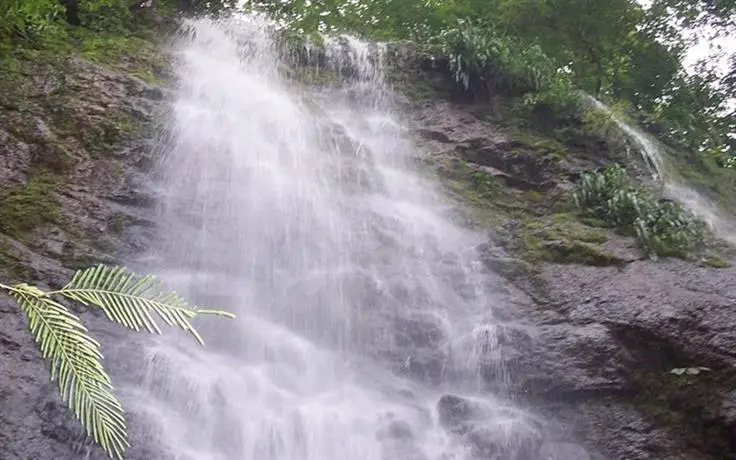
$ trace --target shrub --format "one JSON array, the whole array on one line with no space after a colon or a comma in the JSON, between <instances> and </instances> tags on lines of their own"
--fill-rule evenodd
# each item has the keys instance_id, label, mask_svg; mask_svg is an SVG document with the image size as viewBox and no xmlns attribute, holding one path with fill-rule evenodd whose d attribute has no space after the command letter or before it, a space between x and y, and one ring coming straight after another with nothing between
<instances>
[{"instance_id":1,"label":"shrub","mask_svg":"<svg viewBox=\"0 0 736 460\"><path fill-rule=\"evenodd\" d=\"M672 256L684 258L695 249L703 237L703 226L686 212L682 206L674 202L656 199L647 190L630 186L627 181L625 172L619 165L612 165L597 171L583 174L576 185L573 195L574 203L584 216L602 220L625 233L636 235L640 245L647 253L650 258L655 259L659 256Z\"/></svg>"},{"instance_id":2,"label":"shrub","mask_svg":"<svg viewBox=\"0 0 736 460\"><path fill-rule=\"evenodd\" d=\"M51 30L58 27L57 18L59 18L63 12L62 6L58 3L54 1L38 0L4 0L0 6L0 37L12 35L18 35L27 38L34 38L40 34L47 33Z\"/></svg>"},{"instance_id":3,"label":"shrub","mask_svg":"<svg viewBox=\"0 0 736 460\"><path fill-rule=\"evenodd\" d=\"M571 115L578 113L580 106L580 98L579 94L573 86L567 74L560 70L546 87L542 88L535 92L527 93L524 97L524 104L531 107L543 105L553 108L562 113Z\"/></svg>"},{"instance_id":4,"label":"shrub","mask_svg":"<svg viewBox=\"0 0 736 460\"><path fill-rule=\"evenodd\" d=\"M568 104L575 99L568 74L559 69L552 59L547 56L539 45L530 45L518 39L501 33L491 24L481 21L459 20L455 26L443 30L430 40L437 50L448 58L450 70L456 82L461 84L466 91L491 93L493 91L502 91L519 95L537 93L524 100L532 104L544 103L558 105Z\"/></svg>"}]
</instances>

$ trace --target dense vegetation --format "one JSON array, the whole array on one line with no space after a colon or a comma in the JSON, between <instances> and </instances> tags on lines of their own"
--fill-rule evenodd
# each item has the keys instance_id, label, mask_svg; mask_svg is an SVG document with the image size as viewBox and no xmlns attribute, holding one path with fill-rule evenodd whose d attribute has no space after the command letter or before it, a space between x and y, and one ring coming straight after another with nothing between
<instances>
[{"instance_id":1,"label":"dense vegetation","mask_svg":"<svg viewBox=\"0 0 736 460\"><path fill-rule=\"evenodd\" d=\"M381 0L370 2L319 0L284 2L256 1L250 5L281 18L286 26L304 33L316 30L347 31L375 39L410 40L436 47L448 54L459 82L470 90L501 85L512 86L515 91L528 92L533 101L561 103L570 88L579 88L610 102L617 100L627 104L632 115L669 143L710 157L723 166L734 166L733 156L736 151L736 114L731 97L736 89L736 55L720 56L730 67L724 71L716 67L714 56L707 56L696 64L696 71L687 71L684 64L685 53L695 28L703 35L723 37L736 30L736 4L733 0L707 1L654 0L647 9L635 0L615 0L604 2L585 0L432 0L425 2L401 0Z\"/></svg>"},{"instance_id":2,"label":"dense vegetation","mask_svg":"<svg viewBox=\"0 0 736 460\"><path fill-rule=\"evenodd\" d=\"M694 29L701 35L724 37L736 30L736 2L732 0L706 1L652 0L647 8L635 0L613 0L605 2L586 0L431 0L423 2L404 0L378 0L364 3L349 0L281 1L250 0L243 7L260 10L280 19L285 26L302 34L318 31L349 32L381 40L412 40L446 54L458 81L469 91L508 89L527 95L531 103L567 104L572 88L579 88L607 101L625 101L631 114L670 144L706 155L725 167L736 167L736 112L732 97L736 90L736 55L705 56L695 67L695 71L688 71L683 62ZM0 4L0 54L6 54L20 46L69 43L79 39L79 29L122 35L131 33L135 12L152 6L162 12L215 13L232 10L237 2L186 0L9 0ZM728 69L718 68L714 63L727 61Z\"/></svg>"}]
</instances>

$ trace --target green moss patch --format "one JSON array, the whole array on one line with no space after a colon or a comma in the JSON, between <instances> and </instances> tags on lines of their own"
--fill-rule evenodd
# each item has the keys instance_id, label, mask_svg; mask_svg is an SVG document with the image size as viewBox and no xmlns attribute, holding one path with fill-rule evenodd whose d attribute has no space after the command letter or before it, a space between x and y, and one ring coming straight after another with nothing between
<instances>
[{"instance_id":1,"label":"green moss patch","mask_svg":"<svg viewBox=\"0 0 736 460\"><path fill-rule=\"evenodd\" d=\"M608 235L600 230L584 226L577 220L575 214L559 213L544 219L529 220L519 225L516 231L516 241L512 243L514 251L524 259L532 263L549 262L601 266L622 265L624 260L612 253L604 249L601 245L608 241Z\"/></svg>"},{"instance_id":2,"label":"green moss patch","mask_svg":"<svg viewBox=\"0 0 736 460\"><path fill-rule=\"evenodd\" d=\"M54 195L54 190L56 182L51 175L43 174L33 177L21 188L0 191L0 231L19 240L26 238L31 231L43 225L51 223L59 223L61 216L60 205Z\"/></svg>"},{"instance_id":3,"label":"green moss patch","mask_svg":"<svg viewBox=\"0 0 736 460\"><path fill-rule=\"evenodd\" d=\"M624 261L612 253L603 250L599 247L595 245L583 242L571 240L546 241L529 237L524 240L524 250L528 259L535 261L546 261L565 264L573 264L597 266L604 266L621 265Z\"/></svg>"},{"instance_id":4,"label":"green moss patch","mask_svg":"<svg viewBox=\"0 0 736 460\"><path fill-rule=\"evenodd\" d=\"M530 205L521 194L516 194L508 188L503 185L491 175L478 171L472 171L468 167L467 171L453 169L449 175L445 172L440 174L440 179L444 186L463 201L469 205L468 214L471 223L482 228L488 228L497 227L509 219L525 218L534 213Z\"/></svg>"},{"instance_id":5,"label":"green moss patch","mask_svg":"<svg viewBox=\"0 0 736 460\"><path fill-rule=\"evenodd\" d=\"M76 31L74 35L75 51L84 58L111 68L121 70L138 77L150 84L158 85L165 81L162 77L168 64L165 58L160 52L155 43L147 39L133 35L108 34L80 29Z\"/></svg>"},{"instance_id":6,"label":"green moss patch","mask_svg":"<svg viewBox=\"0 0 736 460\"><path fill-rule=\"evenodd\" d=\"M389 68L387 72L387 79L390 84L404 95L411 101L418 102L436 99L449 96L442 91L447 91L447 86L434 84L425 75L399 70Z\"/></svg>"},{"instance_id":7,"label":"green moss patch","mask_svg":"<svg viewBox=\"0 0 736 460\"><path fill-rule=\"evenodd\" d=\"M289 77L308 86L323 86L337 83L343 80L343 77L337 72L332 69L313 66L295 66L289 69Z\"/></svg>"},{"instance_id":8,"label":"green moss patch","mask_svg":"<svg viewBox=\"0 0 736 460\"><path fill-rule=\"evenodd\" d=\"M733 265L729 262L716 256L707 256L700 260L699 265L703 267L718 268L718 269L723 268L729 268Z\"/></svg>"},{"instance_id":9,"label":"green moss patch","mask_svg":"<svg viewBox=\"0 0 736 460\"><path fill-rule=\"evenodd\" d=\"M570 152L568 146L553 137L539 135L529 130L518 130L513 133L512 137L515 141L522 142L528 150L543 157L546 157L552 160L561 161L569 157Z\"/></svg>"},{"instance_id":10,"label":"green moss patch","mask_svg":"<svg viewBox=\"0 0 736 460\"><path fill-rule=\"evenodd\" d=\"M112 113L107 117L95 123L90 123L85 128L85 134L82 139L83 144L88 152L94 155L108 155L116 150L119 144L125 139L130 137L136 132L138 124L131 118L133 117L118 113ZM90 122L94 120L86 120Z\"/></svg>"},{"instance_id":11,"label":"green moss patch","mask_svg":"<svg viewBox=\"0 0 736 460\"><path fill-rule=\"evenodd\" d=\"M109 217L107 221L107 227L112 233L116 234L120 234L133 222L133 218L129 215L121 212L116 212Z\"/></svg>"}]
</instances>

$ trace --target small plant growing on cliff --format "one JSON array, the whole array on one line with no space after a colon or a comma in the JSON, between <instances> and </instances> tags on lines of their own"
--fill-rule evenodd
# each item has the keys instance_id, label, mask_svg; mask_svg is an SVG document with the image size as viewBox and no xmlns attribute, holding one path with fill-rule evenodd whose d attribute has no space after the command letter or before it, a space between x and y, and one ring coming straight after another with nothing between
<instances>
[{"instance_id":1,"label":"small plant growing on cliff","mask_svg":"<svg viewBox=\"0 0 736 460\"><path fill-rule=\"evenodd\" d=\"M126 423L122 406L112 392L111 380L103 366L99 343L90 336L78 317L59 302L64 299L99 308L103 311L109 320L136 331L145 329L152 333L161 333L154 316L171 326L180 328L190 333L198 343L205 344L191 323L191 319L199 315L214 315L235 318L231 313L190 307L177 293L163 291L160 283L151 276L139 276L123 268L100 265L77 271L69 283L59 290L45 292L36 287L25 284L8 285L0 284L0 288L13 297L28 320L30 331L44 358L50 362L51 379L57 381L62 399L79 419L86 432L111 458L122 459L128 445Z\"/></svg>"},{"instance_id":2,"label":"small plant growing on cliff","mask_svg":"<svg viewBox=\"0 0 736 460\"><path fill-rule=\"evenodd\" d=\"M628 185L625 172L619 165L610 165L598 171L583 174L576 186L573 196L576 207L587 216L602 220L614 226L624 233L634 234L650 258L655 259L660 256L686 257L702 241L703 231L701 223L693 219L679 204L669 201L655 199L647 190Z\"/></svg>"},{"instance_id":3,"label":"small plant growing on cliff","mask_svg":"<svg viewBox=\"0 0 736 460\"><path fill-rule=\"evenodd\" d=\"M591 173L584 173L577 182L573 197L575 204L578 208L598 217L606 220L610 219L608 215L609 203L617 193L625 187L625 171L616 165Z\"/></svg>"}]
</instances>

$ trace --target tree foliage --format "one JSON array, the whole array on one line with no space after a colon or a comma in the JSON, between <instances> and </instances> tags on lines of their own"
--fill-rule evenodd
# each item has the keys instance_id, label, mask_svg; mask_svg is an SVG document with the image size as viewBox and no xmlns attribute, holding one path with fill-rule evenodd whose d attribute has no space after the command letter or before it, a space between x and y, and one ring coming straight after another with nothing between
<instances>
[{"instance_id":1,"label":"tree foliage","mask_svg":"<svg viewBox=\"0 0 736 460\"><path fill-rule=\"evenodd\" d=\"M717 57L730 63L725 70L717 68L712 57L705 58L694 71L684 67L685 52L693 36L726 37L736 31L736 0L651 0L646 8L637 0L423 0L377 0L366 2L351 0L248 0L243 8L266 12L292 31L305 34L316 32L348 32L379 40L411 40L447 51L451 70L469 90L485 89L499 83L516 93L529 86L529 78L550 82L528 90L526 100L531 103L567 104L571 87L582 89L602 99L627 101L640 119L666 142L714 157L723 166L734 165L736 121L733 99L736 89L736 56L717 51ZM124 30L132 23L132 13L145 2L138 0L7 0L0 3L0 51L15 39L38 43L50 38L65 40L69 24L107 33ZM150 3L157 8L189 14L214 14L230 12L243 2L228 0L158 0Z\"/></svg>"},{"instance_id":2,"label":"tree foliage","mask_svg":"<svg viewBox=\"0 0 736 460\"><path fill-rule=\"evenodd\" d=\"M632 107L633 115L652 129L664 140L676 146L715 156L722 165L732 164L735 150L733 96L736 92L736 57L731 56L729 71L721 72L706 65L714 59L706 59L698 69L685 69L685 53L692 41L692 32L706 30L712 35L726 36L736 31L736 3L732 0L654 0L646 7L636 0L429 0L421 2L405 0L381 0L358 2L350 0L281 1L251 0L246 7L264 11L280 19L285 26L301 33L314 31L351 32L373 39L390 40L412 40L426 44L440 44L449 57L449 69L462 86L478 89L506 80L503 86L515 91L530 86L528 69L538 70L537 76L552 83L550 87L532 88L526 100L537 102L564 100L568 84L609 101L624 100ZM513 85L507 80L517 78Z\"/></svg>"},{"instance_id":3,"label":"tree foliage","mask_svg":"<svg viewBox=\"0 0 736 460\"><path fill-rule=\"evenodd\" d=\"M243 8L266 12L292 31L305 34L316 32L348 32L379 40L410 40L439 47L448 53L451 70L463 86L477 90L505 81L504 86L516 92L529 85L530 71L535 74L534 79L551 82L529 91L526 100L535 103L565 104L570 87L579 88L609 101L620 99L629 102L637 117L669 143L715 157L721 165L732 165L736 147L733 96L736 92L736 57L720 53L721 61L730 60L726 70L716 68L711 58L704 59L694 71L684 68L685 52L693 36L726 37L736 31L736 0L652 0L646 8L637 0L426 0L376 0L369 2L350 0L248 0ZM0 4L0 44L16 39L42 41L50 37L63 38L68 23L106 32L125 29L131 22L131 13L144 2L137 0L7 0ZM158 0L151 3L159 9L178 10L188 14L214 14L231 12L240 2L229 0Z\"/></svg>"},{"instance_id":4,"label":"tree foliage","mask_svg":"<svg viewBox=\"0 0 736 460\"><path fill-rule=\"evenodd\" d=\"M180 328L190 333L201 345L205 343L191 323L191 319L199 315L234 316L229 313L189 306L177 293L163 290L161 284L151 276L139 276L123 268L98 265L75 273L71 281L61 289L48 292L27 284L5 285L0 283L0 288L13 298L27 318L30 331L42 355L50 364L51 379L57 381L62 401L66 403L80 421L88 435L112 458L121 460L128 446L126 423L122 406L113 393L111 381L102 363L103 356L98 342L91 337L79 318L63 304L62 300L75 301L87 306L101 309L109 320L136 331L145 329L153 333L161 333L155 317L171 326Z\"/></svg>"}]
</instances>

